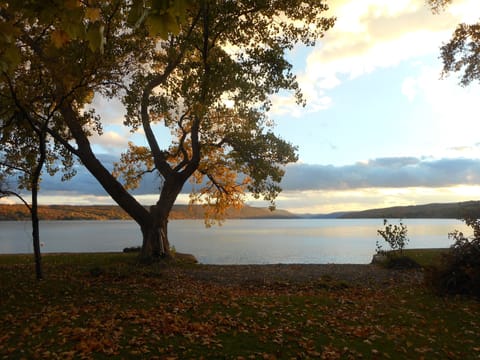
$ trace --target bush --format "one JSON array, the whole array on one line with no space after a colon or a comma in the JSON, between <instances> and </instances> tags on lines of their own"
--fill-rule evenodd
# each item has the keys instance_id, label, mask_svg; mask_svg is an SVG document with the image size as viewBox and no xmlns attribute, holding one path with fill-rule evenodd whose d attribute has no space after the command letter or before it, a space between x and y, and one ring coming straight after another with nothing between
<instances>
[{"instance_id":1,"label":"bush","mask_svg":"<svg viewBox=\"0 0 480 360\"><path fill-rule=\"evenodd\" d=\"M389 245L391 250L398 250L402 254L403 249L408 241L407 234L408 230L406 225L404 225L400 220L399 225L395 225L389 224L387 219L384 219L384 230L377 230L377 234L383 237L383 238ZM385 252L382 247L377 240L376 245L377 249L377 253L383 253Z\"/></svg>"},{"instance_id":2,"label":"bush","mask_svg":"<svg viewBox=\"0 0 480 360\"><path fill-rule=\"evenodd\" d=\"M480 219L467 218L463 221L473 229L473 236L467 237L461 232L457 230L447 235L455 240L454 244L450 247L450 251L442 256L439 266L431 267L426 274L426 281L438 294L465 294L480 297Z\"/></svg>"},{"instance_id":3,"label":"bush","mask_svg":"<svg viewBox=\"0 0 480 360\"><path fill-rule=\"evenodd\" d=\"M385 227L383 230L377 230L377 234L381 236L390 246L390 250L383 250L382 246L377 240L376 245L376 252L377 256L374 256L372 263L379 263L381 266L392 269L412 269L421 267L416 261L409 257L403 255L403 250L406 244L409 240L407 236L408 228L400 221L398 225L389 224L386 218L383 222Z\"/></svg>"}]
</instances>

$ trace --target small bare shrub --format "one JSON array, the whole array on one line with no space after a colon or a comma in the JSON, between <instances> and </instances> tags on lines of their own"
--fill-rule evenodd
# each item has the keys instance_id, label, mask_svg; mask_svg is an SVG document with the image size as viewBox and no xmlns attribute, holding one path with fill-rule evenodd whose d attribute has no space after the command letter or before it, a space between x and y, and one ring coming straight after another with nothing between
<instances>
[{"instance_id":1,"label":"small bare shrub","mask_svg":"<svg viewBox=\"0 0 480 360\"><path fill-rule=\"evenodd\" d=\"M377 230L377 234L381 236L390 247L390 250L384 250L378 240L376 243L376 250L377 254L385 255L385 260L380 263L386 268L403 269L419 268L420 266L415 260L403 255L403 249L409 240L407 236L408 231L407 226L400 221L398 225L390 224L387 219L384 219L384 224L385 228L381 230Z\"/></svg>"},{"instance_id":2,"label":"small bare shrub","mask_svg":"<svg viewBox=\"0 0 480 360\"><path fill-rule=\"evenodd\" d=\"M408 231L407 226L403 224L401 219L398 225L389 224L387 219L383 220L385 228L382 230L377 230L377 234L381 236L390 246L390 250L402 252L406 244L409 240L407 236ZM376 243L377 253L385 253L380 243L377 241Z\"/></svg>"}]
</instances>

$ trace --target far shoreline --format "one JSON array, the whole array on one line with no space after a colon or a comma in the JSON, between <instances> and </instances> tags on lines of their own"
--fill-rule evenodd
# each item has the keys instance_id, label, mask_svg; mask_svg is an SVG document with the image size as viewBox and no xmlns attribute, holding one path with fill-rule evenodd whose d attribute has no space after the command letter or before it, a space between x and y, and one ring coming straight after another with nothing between
<instances>
[{"instance_id":1,"label":"far shoreline","mask_svg":"<svg viewBox=\"0 0 480 360\"><path fill-rule=\"evenodd\" d=\"M278 208L272 211L267 207L257 207L246 205L243 208L227 212L226 219L280 219L284 220L291 219L462 219L466 216L480 216L480 201L472 201L452 203L433 203L421 205L400 206L363 210L340 211L328 213L296 213ZM39 205L39 216L44 220L131 220L130 216L117 205ZM201 205L194 205L176 204L170 214L170 220L185 219L201 220L206 216ZM28 220L30 215L26 207L21 204L0 204L0 221Z\"/></svg>"}]
</instances>

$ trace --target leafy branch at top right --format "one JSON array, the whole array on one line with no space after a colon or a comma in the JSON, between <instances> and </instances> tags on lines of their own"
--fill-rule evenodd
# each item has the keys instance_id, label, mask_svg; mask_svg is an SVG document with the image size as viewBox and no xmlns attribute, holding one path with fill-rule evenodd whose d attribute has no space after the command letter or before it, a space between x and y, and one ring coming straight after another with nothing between
<instances>
[{"instance_id":1,"label":"leafy branch at top right","mask_svg":"<svg viewBox=\"0 0 480 360\"><path fill-rule=\"evenodd\" d=\"M443 64L442 76L446 76L452 72L456 72L460 73L460 85L465 86L476 80L480 81L480 19L474 24L459 23L450 40L441 46L441 56ZM433 12L437 13L443 10L453 0L429 0L428 2L431 7Z\"/></svg>"}]
</instances>

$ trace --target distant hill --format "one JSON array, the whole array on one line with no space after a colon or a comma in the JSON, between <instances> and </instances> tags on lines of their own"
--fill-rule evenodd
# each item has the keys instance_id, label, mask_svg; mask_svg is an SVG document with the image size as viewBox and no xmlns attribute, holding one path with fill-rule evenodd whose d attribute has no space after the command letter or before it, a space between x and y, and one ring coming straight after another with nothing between
<instances>
[{"instance_id":1,"label":"distant hill","mask_svg":"<svg viewBox=\"0 0 480 360\"><path fill-rule=\"evenodd\" d=\"M435 203L423 205L405 206L401 206L360 211L346 213L339 216L338 218L396 218L400 219L411 218L444 218L459 219L468 214L480 218L480 201L466 201L468 202L450 203Z\"/></svg>"},{"instance_id":2,"label":"distant hill","mask_svg":"<svg viewBox=\"0 0 480 360\"><path fill-rule=\"evenodd\" d=\"M69 205L49 205L39 207L39 216L41 220L131 220L130 216L118 206L103 205L93 206ZM297 216L284 210L279 210L271 211L266 208L262 208L246 206L243 209L228 212L227 218L243 219L254 218L295 218ZM203 219L204 213L202 206L175 205L170 215L170 219ZM29 220L29 213L27 209L24 205L0 205L0 220Z\"/></svg>"},{"instance_id":3,"label":"distant hill","mask_svg":"<svg viewBox=\"0 0 480 360\"><path fill-rule=\"evenodd\" d=\"M448 218L457 219L462 218L467 214L472 214L480 219L480 200L455 203L439 203L410 206L401 206L350 212L337 212L329 214L305 214L297 215L284 210L271 211L267 208L263 208L247 206L239 210L230 210L227 215L227 219L292 219L297 218L322 219L375 218L395 218L399 219L414 218ZM120 207L112 205L85 206L75 205L49 205L39 207L39 215L42 220L128 220L132 219ZM170 219L204 219L204 212L202 206L175 205L170 215ZM24 205L0 205L0 220L29 220L29 213Z\"/></svg>"},{"instance_id":4,"label":"distant hill","mask_svg":"<svg viewBox=\"0 0 480 360\"><path fill-rule=\"evenodd\" d=\"M307 219L336 219L341 218L345 215L350 213L348 212L333 212L335 213L321 214L310 214L312 213L304 214L300 214L299 217Z\"/></svg>"}]
</instances>

